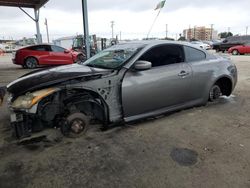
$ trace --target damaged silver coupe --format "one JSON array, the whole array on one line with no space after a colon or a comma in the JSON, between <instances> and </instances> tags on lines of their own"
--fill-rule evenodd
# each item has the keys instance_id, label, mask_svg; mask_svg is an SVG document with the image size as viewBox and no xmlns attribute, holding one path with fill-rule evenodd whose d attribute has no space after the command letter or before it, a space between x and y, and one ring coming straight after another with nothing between
<instances>
[{"instance_id":1,"label":"damaged silver coupe","mask_svg":"<svg viewBox=\"0 0 250 188\"><path fill-rule=\"evenodd\" d=\"M140 41L116 45L99 53L83 63L64 66L43 70L33 72L25 75L8 85L7 90L9 94L9 105L11 112L11 124L14 130L16 137L20 139L31 136L31 134L44 130L46 128L57 128L61 130L63 134L72 137L76 137L85 133L89 126L94 120L102 123L104 128L117 123L122 123L153 116L194 106L204 105L209 101L214 101L223 95L230 96L237 82L237 70L234 64L230 60L207 53L207 52L185 43L181 43L164 41Z\"/></svg>"}]
</instances>

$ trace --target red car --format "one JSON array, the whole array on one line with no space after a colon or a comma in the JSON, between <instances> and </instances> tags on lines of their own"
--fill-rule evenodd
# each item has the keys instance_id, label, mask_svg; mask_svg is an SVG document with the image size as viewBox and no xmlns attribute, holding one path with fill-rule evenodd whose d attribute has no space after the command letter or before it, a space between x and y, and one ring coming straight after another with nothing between
<instances>
[{"instance_id":1,"label":"red car","mask_svg":"<svg viewBox=\"0 0 250 188\"><path fill-rule=\"evenodd\" d=\"M35 45L22 48L16 51L13 61L14 64L21 65L25 68L29 68L30 69L35 68L39 66L46 65L61 65L72 64L80 60L84 60L84 56L82 53L73 51L72 50L68 50L58 46L46 44L41 44L43 45Z\"/></svg>"},{"instance_id":2,"label":"red car","mask_svg":"<svg viewBox=\"0 0 250 188\"><path fill-rule=\"evenodd\" d=\"M238 55L238 54L242 55L245 54L250 53L250 44L246 45L240 45L229 48L228 53L232 53L234 55Z\"/></svg>"}]
</instances>

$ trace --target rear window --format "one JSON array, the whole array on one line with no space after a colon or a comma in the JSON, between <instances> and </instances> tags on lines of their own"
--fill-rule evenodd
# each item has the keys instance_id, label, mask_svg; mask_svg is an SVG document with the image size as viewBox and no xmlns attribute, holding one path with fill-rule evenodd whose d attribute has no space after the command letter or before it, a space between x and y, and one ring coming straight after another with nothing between
<instances>
[{"instance_id":1,"label":"rear window","mask_svg":"<svg viewBox=\"0 0 250 188\"><path fill-rule=\"evenodd\" d=\"M206 59L206 54L200 50L190 47L186 46L184 46L184 49L186 57L186 61L189 62L201 61Z\"/></svg>"}]
</instances>

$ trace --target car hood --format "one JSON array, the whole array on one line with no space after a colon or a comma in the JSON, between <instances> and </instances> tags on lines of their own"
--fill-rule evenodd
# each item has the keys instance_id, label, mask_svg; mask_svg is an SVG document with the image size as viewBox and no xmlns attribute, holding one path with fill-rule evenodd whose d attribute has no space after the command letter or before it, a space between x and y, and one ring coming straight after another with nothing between
<instances>
[{"instance_id":1,"label":"car hood","mask_svg":"<svg viewBox=\"0 0 250 188\"><path fill-rule=\"evenodd\" d=\"M29 92L57 84L70 80L78 78L86 77L91 76L100 76L109 74L113 71L111 70L95 68L94 68L78 64L74 64L72 65L68 65L39 71L35 71L27 74L14 81L8 85L7 86L7 91L17 96L21 95L29 91Z\"/></svg>"}]
</instances>

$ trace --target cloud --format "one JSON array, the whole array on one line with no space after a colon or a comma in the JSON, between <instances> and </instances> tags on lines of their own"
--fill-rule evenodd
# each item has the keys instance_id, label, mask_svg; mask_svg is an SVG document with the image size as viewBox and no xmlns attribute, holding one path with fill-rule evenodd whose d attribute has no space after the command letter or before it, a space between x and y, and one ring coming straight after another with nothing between
<instances>
[{"instance_id":1,"label":"cloud","mask_svg":"<svg viewBox=\"0 0 250 188\"><path fill-rule=\"evenodd\" d=\"M181 33L183 29L192 26L208 26L213 23L215 29L222 31L226 31L229 26L232 32L244 34L245 28L250 22L250 14L249 10L250 4L250 0L243 0L239 1L231 0L212 0L208 1L200 0L167 0L166 5L163 9L152 31L152 35L161 37L165 36L166 23L169 25L169 34L173 37ZM122 0L88 0L90 33L95 33L99 36L110 37L111 33L110 21L115 20L115 33L119 34L121 30L123 38L140 38L145 37L157 13L154 9L157 4L160 0L138 0L134 1ZM45 7L41 9L41 16L40 21L41 31L45 37L45 27L43 23L46 16L48 19L51 38L57 38L83 32L82 19L82 13L81 0L50 0ZM12 36L16 38L35 36L35 23L27 16L17 8L0 7L0 39L3 36ZM25 9L29 12L33 15L33 9Z\"/></svg>"},{"instance_id":2,"label":"cloud","mask_svg":"<svg viewBox=\"0 0 250 188\"><path fill-rule=\"evenodd\" d=\"M152 10L156 7L157 3L161 0L138 0L134 1L122 0L88 0L88 6L90 11L101 10L125 10L133 12ZM250 0L242 0L238 1L232 0L210 0L206 1L202 0L166 0L165 9L164 7L163 11L175 11L187 7L199 8L218 7L222 9L226 9L230 7L240 7L241 9L248 10L250 5ZM81 11L81 4L82 0L73 0L69 1L55 0L50 0L46 7L53 7L60 10L66 11L70 11L74 10L77 11Z\"/></svg>"}]
</instances>

